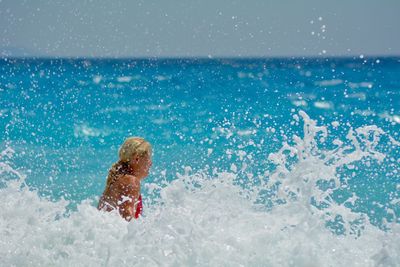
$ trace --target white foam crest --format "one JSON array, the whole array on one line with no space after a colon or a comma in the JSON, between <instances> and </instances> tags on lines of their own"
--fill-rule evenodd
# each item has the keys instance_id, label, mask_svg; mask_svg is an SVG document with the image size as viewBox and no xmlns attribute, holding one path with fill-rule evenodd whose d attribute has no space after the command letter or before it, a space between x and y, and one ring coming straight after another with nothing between
<instances>
[{"instance_id":1,"label":"white foam crest","mask_svg":"<svg viewBox=\"0 0 400 267\"><path fill-rule=\"evenodd\" d=\"M13 168L12 167L9 163L9 161L13 156L15 154L15 150L10 147L5 148L0 154L0 183L1 181L0 186L3 186L9 179L18 178L19 184L20 185L25 184L26 175L21 174Z\"/></svg>"},{"instance_id":2,"label":"white foam crest","mask_svg":"<svg viewBox=\"0 0 400 267\"><path fill-rule=\"evenodd\" d=\"M90 137L94 137L107 136L111 134L113 132L109 129L105 128L98 128L92 127L86 124L87 123L84 123L80 124L75 124L74 127L74 135L76 138L81 137L86 138Z\"/></svg>"},{"instance_id":3,"label":"white foam crest","mask_svg":"<svg viewBox=\"0 0 400 267\"><path fill-rule=\"evenodd\" d=\"M362 82L356 83L350 82L348 83L349 87L353 89L362 88L366 88L371 89L373 87L373 83L372 82L368 82L364 81L366 82Z\"/></svg>"},{"instance_id":4,"label":"white foam crest","mask_svg":"<svg viewBox=\"0 0 400 267\"><path fill-rule=\"evenodd\" d=\"M103 77L99 75L94 75L92 79L93 83L98 84L102 81Z\"/></svg>"},{"instance_id":5,"label":"white foam crest","mask_svg":"<svg viewBox=\"0 0 400 267\"><path fill-rule=\"evenodd\" d=\"M346 95L347 98L360 99L358 100L365 101L367 99L367 95L365 93L361 92L356 92L358 93L353 93Z\"/></svg>"},{"instance_id":6,"label":"white foam crest","mask_svg":"<svg viewBox=\"0 0 400 267\"><path fill-rule=\"evenodd\" d=\"M149 110L154 110L161 111L168 110L172 105L173 104L168 104L162 105L164 104L159 104L157 105L154 104L150 105L146 105L146 109Z\"/></svg>"},{"instance_id":7,"label":"white foam crest","mask_svg":"<svg viewBox=\"0 0 400 267\"><path fill-rule=\"evenodd\" d=\"M102 114L107 113L111 113L116 112L130 114L138 112L140 109L140 107L138 106L132 106L134 105L127 107L122 106L110 107L103 109L99 110L98 113Z\"/></svg>"},{"instance_id":8,"label":"white foam crest","mask_svg":"<svg viewBox=\"0 0 400 267\"><path fill-rule=\"evenodd\" d=\"M155 76L155 79L158 81L163 81L168 80L172 77L168 76L159 75Z\"/></svg>"},{"instance_id":9,"label":"white foam crest","mask_svg":"<svg viewBox=\"0 0 400 267\"><path fill-rule=\"evenodd\" d=\"M331 80L325 80L317 81L316 80L315 85L322 86L327 86L325 87L332 86L336 86L343 83L343 80L339 79L333 79Z\"/></svg>"},{"instance_id":10,"label":"white foam crest","mask_svg":"<svg viewBox=\"0 0 400 267\"><path fill-rule=\"evenodd\" d=\"M158 119L153 119L151 120L154 124L161 125L170 123L170 121L163 118L156 118Z\"/></svg>"},{"instance_id":11,"label":"white foam crest","mask_svg":"<svg viewBox=\"0 0 400 267\"><path fill-rule=\"evenodd\" d=\"M8 182L7 186L0 189L1 212L0 217L0 258L5 266L172 266L396 266L400 260L400 227L395 222L388 226L388 231L383 231L372 225L365 214L357 213L332 199L330 190L320 190L316 183L321 180L333 180L338 188L342 182L336 176L337 169L366 157L380 161L386 156L377 149L381 137L385 134L380 128L373 126L350 129L346 140L334 140L335 149L321 149L320 145L326 142L329 133L326 126L320 126L305 113L299 112L304 121L304 137L294 136L292 142L286 141L280 150L268 157L277 166L265 183L250 189L236 185L241 173L220 172L211 177L201 172L192 174L189 166L183 174L178 174L175 180L164 185L147 184L160 196L149 205L149 199L144 198L144 216L138 220L127 223L116 214L99 212L89 200L78 205L78 209L65 216L68 202L63 200L55 202L39 197L37 193L15 181ZM256 202L261 192L275 186L279 189L272 200L274 204L269 211ZM326 222L335 219L338 215L342 216L345 232L341 235L336 235L326 226ZM312 204L313 198L318 203L323 202L327 207L319 208ZM0 174L11 171L19 173L9 166L7 170L0 166ZM350 203L357 200L355 194L344 202ZM1 154L13 156L10 150Z\"/></svg>"},{"instance_id":12,"label":"white foam crest","mask_svg":"<svg viewBox=\"0 0 400 267\"><path fill-rule=\"evenodd\" d=\"M306 101L304 100L293 100L291 103L296 106L299 107L306 107L308 105Z\"/></svg>"},{"instance_id":13,"label":"white foam crest","mask_svg":"<svg viewBox=\"0 0 400 267\"><path fill-rule=\"evenodd\" d=\"M6 117L6 115L8 111L7 109L0 109L0 117ZM1 89L0 87L0 91L1 93Z\"/></svg>"},{"instance_id":14,"label":"white foam crest","mask_svg":"<svg viewBox=\"0 0 400 267\"><path fill-rule=\"evenodd\" d=\"M128 83L134 78L130 76L120 76L122 77L117 77L117 81L121 83Z\"/></svg>"},{"instance_id":15,"label":"white foam crest","mask_svg":"<svg viewBox=\"0 0 400 267\"><path fill-rule=\"evenodd\" d=\"M316 108L325 109L333 109L333 103L325 101L316 101L315 103L314 101L314 105Z\"/></svg>"},{"instance_id":16,"label":"white foam crest","mask_svg":"<svg viewBox=\"0 0 400 267\"><path fill-rule=\"evenodd\" d=\"M250 72L244 72L240 71L237 73L237 77L241 79L247 78L254 79L257 77L252 73Z\"/></svg>"},{"instance_id":17,"label":"white foam crest","mask_svg":"<svg viewBox=\"0 0 400 267\"><path fill-rule=\"evenodd\" d=\"M346 136L346 141L337 140L332 141L336 148L323 150L318 147L324 143L328 136L327 126L317 126L316 121L312 120L305 112L299 111L300 116L304 119L304 137L293 136L294 144L285 143L278 152L269 154L269 159L276 165L276 169L269 177L268 184L271 188L277 186L277 192L274 203L282 203L287 206L295 205L293 212L302 212L307 211L311 214L319 214L321 221L332 221L339 215L343 220L343 229L346 234L360 234L355 232L354 227L359 221L363 221L363 225L369 225L368 219L365 214L357 214L345 205L347 201L354 202L357 197L353 193L353 197L341 204L336 203L332 198L333 190L342 187L342 182L337 174L337 169L348 166L363 159L370 158L382 163L386 155L376 150L380 141L380 137L385 134L383 130L376 126L366 126L355 129L350 128ZM334 182L335 187L324 191L317 186L320 181ZM315 205L324 205L326 208L317 208ZM390 137L391 142L395 144L394 139ZM317 203L312 204L313 200Z\"/></svg>"},{"instance_id":18,"label":"white foam crest","mask_svg":"<svg viewBox=\"0 0 400 267\"><path fill-rule=\"evenodd\" d=\"M248 136L253 135L258 131L251 129L242 129L244 130L238 130L237 133L239 136Z\"/></svg>"},{"instance_id":19,"label":"white foam crest","mask_svg":"<svg viewBox=\"0 0 400 267\"><path fill-rule=\"evenodd\" d=\"M391 115L387 112L383 112L385 113L380 113L378 116L381 118L386 119L391 122L395 124L395 123L400 124L400 115Z\"/></svg>"},{"instance_id":20,"label":"white foam crest","mask_svg":"<svg viewBox=\"0 0 400 267\"><path fill-rule=\"evenodd\" d=\"M0 220L0 257L4 266L115 266L119 265L140 266L211 266L341 266L395 266L399 259L400 244L399 239L399 229L394 227L389 234L369 225L365 227L363 234L357 238L345 236L336 236L326 229L323 222L305 212L301 204L278 208L268 212L257 210L249 199L242 195L243 190L233 184L235 176L229 173L221 173L212 179L202 174L192 174L178 175L178 179L161 189L159 202L151 207L145 206L146 216L128 224L116 214L112 214L100 212L87 201L78 206L78 210L67 217L62 216L68 203L64 201L52 202L38 197L36 193L11 184L6 188L0 189L0 199L3 204Z\"/></svg>"}]
</instances>

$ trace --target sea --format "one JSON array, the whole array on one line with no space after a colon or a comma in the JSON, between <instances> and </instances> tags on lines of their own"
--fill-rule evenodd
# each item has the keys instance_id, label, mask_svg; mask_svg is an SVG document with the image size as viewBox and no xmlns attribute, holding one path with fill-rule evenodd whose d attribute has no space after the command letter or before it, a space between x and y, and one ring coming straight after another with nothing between
<instances>
[{"instance_id":1,"label":"sea","mask_svg":"<svg viewBox=\"0 0 400 267\"><path fill-rule=\"evenodd\" d=\"M0 266L355 266L400 266L400 57L367 57L361 56L344 58L238 58L136 59L0 58ZM127 137L142 136L153 146L153 165L147 178L142 182L143 216L128 223L117 214L101 212L95 208L103 191L109 167L118 159L118 148Z\"/></svg>"}]
</instances>

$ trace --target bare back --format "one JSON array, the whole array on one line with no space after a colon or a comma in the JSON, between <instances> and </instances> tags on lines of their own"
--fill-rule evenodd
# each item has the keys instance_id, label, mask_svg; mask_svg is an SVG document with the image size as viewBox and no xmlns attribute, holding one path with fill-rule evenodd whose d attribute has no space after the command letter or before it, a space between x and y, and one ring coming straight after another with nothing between
<instances>
[{"instance_id":1,"label":"bare back","mask_svg":"<svg viewBox=\"0 0 400 267\"><path fill-rule=\"evenodd\" d=\"M127 171L124 166L117 165L117 162L110 171L107 180L107 184L105 189L99 201L98 208L99 210L110 211L117 209L123 218L124 217L128 221L133 218L136 210L136 205L138 201L140 193L140 180L138 179Z\"/></svg>"}]
</instances>

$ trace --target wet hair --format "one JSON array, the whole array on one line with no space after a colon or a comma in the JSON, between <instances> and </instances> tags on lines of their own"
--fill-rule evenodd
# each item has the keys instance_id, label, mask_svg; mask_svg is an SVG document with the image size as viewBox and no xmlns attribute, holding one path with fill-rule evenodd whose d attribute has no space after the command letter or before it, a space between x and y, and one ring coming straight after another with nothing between
<instances>
[{"instance_id":1,"label":"wet hair","mask_svg":"<svg viewBox=\"0 0 400 267\"><path fill-rule=\"evenodd\" d=\"M131 137L126 139L119 149L119 160L115 163L114 163L109 171L106 184L106 190L113 184L120 175L129 174L131 171L129 166L129 162L135 155L140 157L145 156L151 156L152 150L150 143L143 138L139 137Z\"/></svg>"},{"instance_id":2,"label":"wet hair","mask_svg":"<svg viewBox=\"0 0 400 267\"><path fill-rule=\"evenodd\" d=\"M138 137L129 137L131 138L127 138L121 146L119 150L119 160L123 162L129 162L135 155L140 156L150 156L152 151L151 145L144 138Z\"/></svg>"}]
</instances>

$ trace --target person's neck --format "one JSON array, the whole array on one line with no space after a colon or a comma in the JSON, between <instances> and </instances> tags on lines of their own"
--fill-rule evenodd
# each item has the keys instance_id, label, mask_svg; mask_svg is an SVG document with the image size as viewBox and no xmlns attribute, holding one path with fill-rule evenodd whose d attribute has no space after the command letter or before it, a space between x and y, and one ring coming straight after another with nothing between
<instances>
[{"instance_id":1,"label":"person's neck","mask_svg":"<svg viewBox=\"0 0 400 267\"><path fill-rule=\"evenodd\" d=\"M121 161L120 163L122 168L124 169L124 173L125 172L128 174L135 176L137 175L137 173L133 167L128 163L130 162L123 162Z\"/></svg>"},{"instance_id":2,"label":"person's neck","mask_svg":"<svg viewBox=\"0 0 400 267\"><path fill-rule=\"evenodd\" d=\"M128 172L132 175L139 179L141 181L145 176L137 171L134 167L129 164L128 165Z\"/></svg>"}]
</instances>

